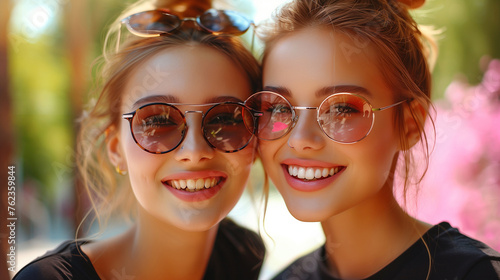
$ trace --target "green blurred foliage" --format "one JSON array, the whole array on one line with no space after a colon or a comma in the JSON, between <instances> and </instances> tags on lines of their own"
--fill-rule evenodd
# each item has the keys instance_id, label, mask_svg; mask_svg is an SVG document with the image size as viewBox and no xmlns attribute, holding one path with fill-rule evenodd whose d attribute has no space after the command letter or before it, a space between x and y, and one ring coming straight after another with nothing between
<instances>
[{"instance_id":1,"label":"green blurred foliage","mask_svg":"<svg viewBox=\"0 0 500 280\"><path fill-rule=\"evenodd\" d=\"M18 168L22 171L20 181L37 187L37 197L46 204L50 211L58 207L53 204L58 191L72 189L75 161L74 153L76 121L71 102L71 69L70 52L66 35L68 31L64 13L68 11L69 0L22 0L14 3L9 35L9 67L13 105ZM124 1L112 0L103 1L87 0L86 10L82 11L89 20L82 23L92 36L89 46L85 74L89 76L83 78L88 81L87 91L91 86L91 71L92 63L100 54L104 38L104 28L128 4Z\"/></svg>"},{"instance_id":2,"label":"green blurred foliage","mask_svg":"<svg viewBox=\"0 0 500 280\"><path fill-rule=\"evenodd\" d=\"M11 53L10 64L12 79L13 98L15 117L15 126L18 139L17 143L18 155L21 159L22 169L26 178L34 179L44 186L41 190L44 195L49 195L57 183L54 175L53 162L62 162L68 150L63 147L71 147L71 121L68 103L68 85L69 81L66 75L68 71L67 61L62 54L61 48L51 42L49 38L44 36L35 44L18 44L17 52Z\"/></svg>"},{"instance_id":3,"label":"green blurred foliage","mask_svg":"<svg viewBox=\"0 0 500 280\"><path fill-rule=\"evenodd\" d=\"M488 58L500 58L500 0L427 0L424 6L413 13L419 24L431 25L442 32L438 35L439 55L433 74L433 87L435 99L442 96L447 86L457 77L466 78L472 84L476 84L481 81Z\"/></svg>"}]
</instances>

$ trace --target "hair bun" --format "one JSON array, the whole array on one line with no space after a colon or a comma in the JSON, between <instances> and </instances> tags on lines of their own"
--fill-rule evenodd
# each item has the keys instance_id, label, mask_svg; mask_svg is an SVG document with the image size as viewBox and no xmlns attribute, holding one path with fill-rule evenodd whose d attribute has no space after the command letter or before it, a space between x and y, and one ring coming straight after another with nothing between
<instances>
[{"instance_id":1,"label":"hair bun","mask_svg":"<svg viewBox=\"0 0 500 280\"><path fill-rule=\"evenodd\" d=\"M183 17L195 17L199 15L212 7L212 0L154 0L154 6L159 9L167 8L171 11Z\"/></svg>"},{"instance_id":2,"label":"hair bun","mask_svg":"<svg viewBox=\"0 0 500 280\"><path fill-rule=\"evenodd\" d=\"M400 2L406 5L411 9L415 9L421 7L425 2L425 0L397 0Z\"/></svg>"}]
</instances>

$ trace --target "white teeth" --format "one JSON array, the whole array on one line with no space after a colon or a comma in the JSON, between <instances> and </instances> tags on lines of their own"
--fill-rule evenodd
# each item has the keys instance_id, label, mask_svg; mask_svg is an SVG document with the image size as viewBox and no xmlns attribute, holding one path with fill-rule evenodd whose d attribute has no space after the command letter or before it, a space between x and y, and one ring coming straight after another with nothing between
<instances>
[{"instance_id":1,"label":"white teeth","mask_svg":"<svg viewBox=\"0 0 500 280\"><path fill-rule=\"evenodd\" d=\"M205 184L205 180L203 179L200 179L196 180L196 189L198 190L203 189Z\"/></svg>"},{"instance_id":2,"label":"white teeth","mask_svg":"<svg viewBox=\"0 0 500 280\"><path fill-rule=\"evenodd\" d=\"M304 167L288 165L288 172L291 176L296 177L300 179L311 180L325 178L331 176L332 176L340 171L341 169L340 167L330 168L322 168Z\"/></svg>"},{"instance_id":3,"label":"white teeth","mask_svg":"<svg viewBox=\"0 0 500 280\"><path fill-rule=\"evenodd\" d=\"M321 178L322 176L322 170L320 169L316 169L314 172L314 177L317 178Z\"/></svg>"},{"instance_id":4,"label":"white teeth","mask_svg":"<svg viewBox=\"0 0 500 280\"><path fill-rule=\"evenodd\" d=\"M180 185L178 181L172 181L172 186L177 189L180 189Z\"/></svg>"},{"instance_id":5,"label":"white teeth","mask_svg":"<svg viewBox=\"0 0 500 280\"><path fill-rule=\"evenodd\" d=\"M181 189L186 189L187 185L187 184L186 180L179 180L179 184Z\"/></svg>"},{"instance_id":6,"label":"white teeth","mask_svg":"<svg viewBox=\"0 0 500 280\"><path fill-rule=\"evenodd\" d=\"M302 167L299 167L298 170L297 177L302 179L305 178L306 169Z\"/></svg>"},{"instance_id":7,"label":"white teeth","mask_svg":"<svg viewBox=\"0 0 500 280\"><path fill-rule=\"evenodd\" d=\"M307 180L311 180L315 178L315 173L313 169L314 168L307 168L306 171L305 177Z\"/></svg>"},{"instance_id":8,"label":"white teeth","mask_svg":"<svg viewBox=\"0 0 500 280\"><path fill-rule=\"evenodd\" d=\"M219 183L219 178L212 177L210 178L189 179L185 180L182 179L178 180L170 180L166 183L176 189L181 189L192 192L199 190L207 189L213 187Z\"/></svg>"},{"instance_id":9,"label":"white teeth","mask_svg":"<svg viewBox=\"0 0 500 280\"><path fill-rule=\"evenodd\" d=\"M192 179L188 179L187 182L187 187L189 190L193 190L196 189L195 181Z\"/></svg>"},{"instance_id":10,"label":"white teeth","mask_svg":"<svg viewBox=\"0 0 500 280\"><path fill-rule=\"evenodd\" d=\"M213 186L212 181L214 180L209 179L205 179L204 182L204 187L206 188L210 188L211 186L212 184Z\"/></svg>"},{"instance_id":11,"label":"white teeth","mask_svg":"<svg viewBox=\"0 0 500 280\"><path fill-rule=\"evenodd\" d=\"M327 168L323 168L322 173L322 177L327 177L329 174L329 169Z\"/></svg>"}]
</instances>

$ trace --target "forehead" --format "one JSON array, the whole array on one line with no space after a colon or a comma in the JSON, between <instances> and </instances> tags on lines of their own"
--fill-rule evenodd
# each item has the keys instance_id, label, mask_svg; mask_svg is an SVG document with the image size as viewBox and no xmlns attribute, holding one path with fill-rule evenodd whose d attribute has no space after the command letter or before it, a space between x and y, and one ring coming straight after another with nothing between
<instances>
[{"instance_id":1,"label":"forehead","mask_svg":"<svg viewBox=\"0 0 500 280\"><path fill-rule=\"evenodd\" d=\"M264 86L285 86L290 88L294 91L314 91L320 88L339 85L354 85L366 88L381 87L387 88L383 74L379 66L379 55L371 43L357 36L339 32L327 27L310 27L289 34L277 41L268 54L264 63Z\"/></svg>"},{"instance_id":2,"label":"forehead","mask_svg":"<svg viewBox=\"0 0 500 280\"><path fill-rule=\"evenodd\" d=\"M166 96L165 100L181 103L204 103L208 100L223 96L229 96L243 100L250 94L250 85L244 71L239 67L226 55L212 48L205 46L195 45L197 46L179 46L162 50L138 65L131 73L124 87L122 107L129 108L139 100L152 96Z\"/></svg>"}]
</instances>

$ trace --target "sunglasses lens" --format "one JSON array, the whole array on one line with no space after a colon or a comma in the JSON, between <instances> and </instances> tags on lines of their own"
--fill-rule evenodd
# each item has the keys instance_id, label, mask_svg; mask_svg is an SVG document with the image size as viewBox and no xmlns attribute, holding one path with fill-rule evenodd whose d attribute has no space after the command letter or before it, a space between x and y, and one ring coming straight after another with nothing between
<instances>
[{"instance_id":1,"label":"sunglasses lens","mask_svg":"<svg viewBox=\"0 0 500 280\"><path fill-rule=\"evenodd\" d=\"M136 113L132 121L132 133L137 144L147 151L154 153L164 153L175 149L182 140L184 135L185 124L184 119L180 111L174 107L164 104L151 104L139 109Z\"/></svg>"},{"instance_id":2,"label":"sunglasses lens","mask_svg":"<svg viewBox=\"0 0 500 280\"><path fill-rule=\"evenodd\" d=\"M247 106L259 112L261 115L258 119L257 135L259 139L268 140L278 139L286 134L290 129L293 123L293 111L288 101L280 95L272 92L260 92L249 97L245 103Z\"/></svg>"},{"instance_id":3,"label":"sunglasses lens","mask_svg":"<svg viewBox=\"0 0 500 280\"><path fill-rule=\"evenodd\" d=\"M327 136L336 141L344 143L351 143L356 142L364 138L371 130L373 122L373 113L370 104L362 97L350 94L339 93L331 96L322 103L319 109L318 118L320 126Z\"/></svg>"},{"instance_id":4,"label":"sunglasses lens","mask_svg":"<svg viewBox=\"0 0 500 280\"><path fill-rule=\"evenodd\" d=\"M228 103L215 106L208 110L205 115L203 125L203 132L207 141L211 143L216 148L228 152L234 152L242 149L249 143L252 137L255 126L251 112L245 106Z\"/></svg>"},{"instance_id":5,"label":"sunglasses lens","mask_svg":"<svg viewBox=\"0 0 500 280\"><path fill-rule=\"evenodd\" d=\"M129 17L127 26L131 32L140 35L157 35L171 32L179 26L180 22L179 18L175 15L167 14L157 10L153 10L151 11L147 11L135 14Z\"/></svg>"},{"instance_id":6,"label":"sunglasses lens","mask_svg":"<svg viewBox=\"0 0 500 280\"><path fill-rule=\"evenodd\" d=\"M231 11L210 9L201 15L199 19L199 23L202 27L211 32L217 33L232 34L241 34L248 30L250 26L251 22L242 15L237 12Z\"/></svg>"}]
</instances>

